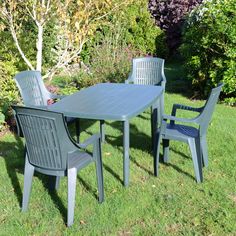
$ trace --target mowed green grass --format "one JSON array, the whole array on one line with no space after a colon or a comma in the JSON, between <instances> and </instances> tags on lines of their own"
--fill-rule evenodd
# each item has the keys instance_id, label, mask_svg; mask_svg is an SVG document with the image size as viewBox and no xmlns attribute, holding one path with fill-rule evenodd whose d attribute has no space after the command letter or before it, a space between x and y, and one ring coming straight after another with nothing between
<instances>
[{"instance_id":1,"label":"mowed green grass","mask_svg":"<svg viewBox=\"0 0 236 236\"><path fill-rule=\"evenodd\" d=\"M24 145L23 140L9 133L0 139L0 235L236 235L236 109L218 103L208 131L209 167L203 170L204 182L200 184L195 183L193 165L187 144L176 142L170 142L170 164L160 163L160 177L153 176L153 158L151 150L151 142L150 115L149 110L130 121L130 184L128 188L123 187L123 172L122 123L106 121L106 143L102 144L103 165L104 169L105 202L100 205L97 200L97 190L94 164L78 173L74 225L68 229L65 224L67 215L67 178L63 178L58 192L51 192L47 191L48 178L43 175L36 174L33 180L31 197L28 212L21 213L21 205L23 185L24 157ZM205 101L191 101L185 97L188 88L181 78L178 66L172 67L167 65L166 70L168 82L167 91L165 95L165 112L170 113L173 102L195 106L201 106ZM82 140L99 131L99 122L82 121L83 131L81 136Z\"/></svg>"}]
</instances>

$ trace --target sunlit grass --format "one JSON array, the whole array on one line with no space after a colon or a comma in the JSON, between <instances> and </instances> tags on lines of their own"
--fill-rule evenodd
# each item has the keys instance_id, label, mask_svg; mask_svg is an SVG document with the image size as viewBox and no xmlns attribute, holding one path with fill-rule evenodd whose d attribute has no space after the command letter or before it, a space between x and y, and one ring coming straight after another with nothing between
<instances>
[{"instance_id":1,"label":"sunlit grass","mask_svg":"<svg viewBox=\"0 0 236 236\"><path fill-rule=\"evenodd\" d=\"M192 161L187 144L176 142L171 142L170 157L170 164L160 164L160 174L158 178L153 176L153 159L151 150L150 121L150 115L148 111L130 121L130 187L124 188L122 184L123 179L122 140L122 125L118 122L106 121L106 143L102 144L102 151L104 167L105 202L99 205L96 198L97 190L94 165L92 165L78 174L74 225L68 229L65 224L67 205L67 180L63 178L58 192L50 193L47 189L48 178L38 174L34 177L29 209L25 214L20 211L23 184L24 152L23 140L9 133L0 139L0 235L231 235L236 235L236 173L235 169L236 157L236 137L235 133L236 121L236 109L222 105L217 105L212 122L209 127L207 139L209 146L209 167L204 169L204 182L198 185L195 181ZM185 97L167 90L165 98L165 110L168 114L173 103L182 103L200 107L204 101L191 101ZM82 125L85 129L81 136L82 140L99 131L99 122L82 121Z\"/></svg>"}]
</instances>

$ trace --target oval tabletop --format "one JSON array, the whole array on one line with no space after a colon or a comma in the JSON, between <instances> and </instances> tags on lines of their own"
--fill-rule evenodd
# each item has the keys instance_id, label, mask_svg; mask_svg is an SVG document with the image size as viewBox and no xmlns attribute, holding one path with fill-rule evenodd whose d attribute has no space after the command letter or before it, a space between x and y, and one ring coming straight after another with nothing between
<instances>
[{"instance_id":1,"label":"oval tabletop","mask_svg":"<svg viewBox=\"0 0 236 236\"><path fill-rule=\"evenodd\" d=\"M161 86L145 85L124 84L112 83L101 83L82 90L64 98L61 100L49 106L47 109L64 113L65 116L72 117L92 119L103 120L118 120L122 121L127 120L139 114L154 103L163 93L163 89Z\"/></svg>"}]
</instances>

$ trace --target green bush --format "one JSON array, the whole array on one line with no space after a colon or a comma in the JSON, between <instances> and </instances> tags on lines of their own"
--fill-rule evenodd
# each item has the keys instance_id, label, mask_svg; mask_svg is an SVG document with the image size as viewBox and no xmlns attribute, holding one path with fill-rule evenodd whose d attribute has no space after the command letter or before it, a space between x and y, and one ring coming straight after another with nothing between
<instances>
[{"instance_id":1,"label":"green bush","mask_svg":"<svg viewBox=\"0 0 236 236\"><path fill-rule=\"evenodd\" d=\"M18 91L16 87L16 85L13 79L13 77L16 73L16 69L12 63L13 62L4 62L0 61L0 78L1 76L0 83L0 131L3 129L5 124L6 124L6 120L10 119L11 114L9 111L9 107L15 102L20 99L19 98Z\"/></svg>"},{"instance_id":2,"label":"green bush","mask_svg":"<svg viewBox=\"0 0 236 236\"><path fill-rule=\"evenodd\" d=\"M60 88L60 93L69 94L74 92L79 89L93 85L98 83L109 82L124 82L125 79L127 79L131 68L131 64L132 58L137 56L144 55L137 51L136 51L121 42L117 35L110 31L110 35L108 35L104 38L102 43L94 45L91 55L93 55L87 68L78 68L73 72L71 69L71 76L61 74L53 79L52 83Z\"/></svg>"},{"instance_id":3,"label":"green bush","mask_svg":"<svg viewBox=\"0 0 236 236\"><path fill-rule=\"evenodd\" d=\"M202 95L206 95L209 92L210 88L215 86L218 82L223 81L225 84L223 91L224 95L232 105L236 99L236 7L235 0L208 0L191 12L184 31L184 42L181 48L181 52L186 61L186 69L188 74L188 78L191 79L194 86Z\"/></svg>"},{"instance_id":4,"label":"green bush","mask_svg":"<svg viewBox=\"0 0 236 236\"><path fill-rule=\"evenodd\" d=\"M67 95L72 94L76 92L81 88L88 87L96 83L93 79L91 75L85 71L84 71L81 69L80 69L73 73L69 76L65 74L64 73L54 77L52 81L52 84L60 88L60 92L58 93Z\"/></svg>"},{"instance_id":5,"label":"green bush","mask_svg":"<svg viewBox=\"0 0 236 236\"><path fill-rule=\"evenodd\" d=\"M160 28L155 25L155 22L148 10L148 1L137 0L127 6L123 7L121 6L118 10L113 12L103 23L97 30L97 32L94 37L85 46L81 54L82 59L85 63L89 63L90 59L94 57L92 52L95 46L102 43L104 40L110 37L111 31L114 36L114 40L117 41L118 38L123 45L128 45L132 51L138 51L145 55L156 55L159 57L166 57L167 53L167 47L165 41L165 34Z\"/></svg>"},{"instance_id":6,"label":"green bush","mask_svg":"<svg viewBox=\"0 0 236 236\"><path fill-rule=\"evenodd\" d=\"M124 82L125 79L127 79L131 68L131 62L133 57L143 56L142 51L135 50L130 46L126 45L122 40L121 34L117 34L118 27L114 27L112 31L104 37L103 42L94 46L92 53L93 57L91 59L90 66L90 70L94 79L94 82L98 83L105 82ZM119 31L122 31L121 27Z\"/></svg>"},{"instance_id":7,"label":"green bush","mask_svg":"<svg viewBox=\"0 0 236 236\"><path fill-rule=\"evenodd\" d=\"M120 24L124 31L124 39L127 44L130 45L136 49L141 51L147 54L156 55L160 57L165 57L167 53L167 48L165 42L165 34L160 28L155 25L155 22L148 10L148 1L138 0L119 13L114 15L114 20L116 24Z\"/></svg>"}]
</instances>

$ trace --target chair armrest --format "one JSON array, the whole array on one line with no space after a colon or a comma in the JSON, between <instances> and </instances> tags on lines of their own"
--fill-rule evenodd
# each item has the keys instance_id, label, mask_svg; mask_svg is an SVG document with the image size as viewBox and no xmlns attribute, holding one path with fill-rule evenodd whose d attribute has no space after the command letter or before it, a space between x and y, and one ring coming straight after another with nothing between
<instances>
[{"instance_id":1,"label":"chair armrest","mask_svg":"<svg viewBox=\"0 0 236 236\"><path fill-rule=\"evenodd\" d=\"M175 116L169 115L164 115L162 116L163 120L167 121L165 120L168 120L173 121L172 123L171 121L171 124L174 124L174 122L175 121L179 122L188 123L192 123L199 124L198 119L196 118L186 119L188 118L179 118Z\"/></svg>"},{"instance_id":2,"label":"chair armrest","mask_svg":"<svg viewBox=\"0 0 236 236\"><path fill-rule=\"evenodd\" d=\"M165 119L164 118L161 122L160 131L159 129L159 134L161 134L165 133L165 132L167 125L167 120Z\"/></svg>"},{"instance_id":3,"label":"chair armrest","mask_svg":"<svg viewBox=\"0 0 236 236\"><path fill-rule=\"evenodd\" d=\"M125 80L125 84L128 84L133 83L133 78L131 73L130 73L127 80Z\"/></svg>"},{"instance_id":4,"label":"chair armrest","mask_svg":"<svg viewBox=\"0 0 236 236\"><path fill-rule=\"evenodd\" d=\"M161 88L162 86L165 91L165 89L166 81L164 80L162 80L161 83Z\"/></svg>"},{"instance_id":5,"label":"chair armrest","mask_svg":"<svg viewBox=\"0 0 236 236\"><path fill-rule=\"evenodd\" d=\"M101 137L101 135L99 134L95 134L93 135L86 140L82 143L76 143L77 146L83 149L84 149L89 145L93 144L93 145L97 142L98 142Z\"/></svg>"},{"instance_id":6,"label":"chair armrest","mask_svg":"<svg viewBox=\"0 0 236 236\"><path fill-rule=\"evenodd\" d=\"M171 115L173 116L177 115L176 114L177 109L186 110L196 112L201 112L203 109L203 107L197 108L185 105L179 104L173 104Z\"/></svg>"},{"instance_id":7,"label":"chair armrest","mask_svg":"<svg viewBox=\"0 0 236 236\"><path fill-rule=\"evenodd\" d=\"M19 137L23 137L23 132L22 131L17 117L16 114L15 110L13 108L13 114L16 124L17 134Z\"/></svg>"}]
</instances>

